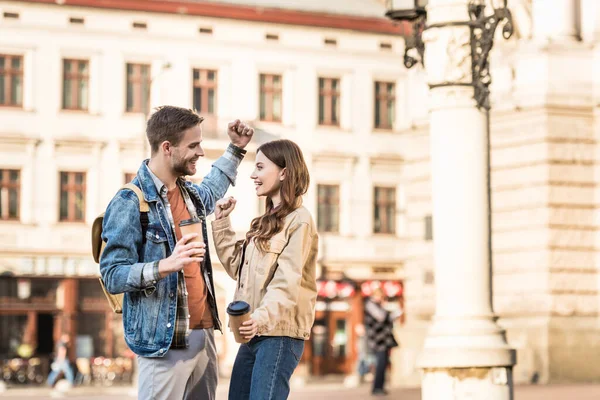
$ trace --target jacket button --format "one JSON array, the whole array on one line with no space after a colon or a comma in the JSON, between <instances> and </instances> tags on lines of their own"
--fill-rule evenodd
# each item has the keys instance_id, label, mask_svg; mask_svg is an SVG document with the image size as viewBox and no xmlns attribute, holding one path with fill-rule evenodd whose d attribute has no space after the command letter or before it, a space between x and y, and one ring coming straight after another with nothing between
<instances>
[{"instance_id":1,"label":"jacket button","mask_svg":"<svg viewBox=\"0 0 600 400\"><path fill-rule=\"evenodd\" d=\"M171 299L172 298L174 297L174 293L171 292L169 295Z\"/></svg>"},{"instance_id":2,"label":"jacket button","mask_svg":"<svg viewBox=\"0 0 600 400\"><path fill-rule=\"evenodd\" d=\"M167 326L167 328L170 328L171 327L171 323L168 323Z\"/></svg>"},{"instance_id":3,"label":"jacket button","mask_svg":"<svg viewBox=\"0 0 600 400\"><path fill-rule=\"evenodd\" d=\"M159 235L157 233L155 236L156 239L159 239Z\"/></svg>"},{"instance_id":4,"label":"jacket button","mask_svg":"<svg viewBox=\"0 0 600 400\"><path fill-rule=\"evenodd\" d=\"M160 353L164 353L165 351L166 350L161 348L159 351Z\"/></svg>"}]
</instances>

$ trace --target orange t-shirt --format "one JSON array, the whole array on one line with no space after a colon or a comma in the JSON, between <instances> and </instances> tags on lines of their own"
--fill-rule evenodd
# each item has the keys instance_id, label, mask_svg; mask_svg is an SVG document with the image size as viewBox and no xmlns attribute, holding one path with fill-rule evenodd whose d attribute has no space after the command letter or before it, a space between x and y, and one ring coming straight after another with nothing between
<instances>
[{"instance_id":1,"label":"orange t-shirt","mask_svg":"<svg viewBox=\"0 0 600 400\"><path fill-rule=\"evenodd\" d=\"M188 295L188 303L190 319L189 324L190 329L204 329L213 327L213 320L208 302L208 293L199 262L195 262L189 264L184 267L184 274ZM182 236L179 226L180 221L191 218L182 195L178 187L167 192L167 196L170 204L175 226L176 239L180 240Z\"/></svg>"}]
</instances>

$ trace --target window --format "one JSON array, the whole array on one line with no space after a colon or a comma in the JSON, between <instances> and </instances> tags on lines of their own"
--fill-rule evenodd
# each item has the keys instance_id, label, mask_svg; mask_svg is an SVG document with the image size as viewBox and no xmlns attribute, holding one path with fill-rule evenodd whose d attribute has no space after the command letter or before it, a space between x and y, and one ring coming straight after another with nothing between
<instances>
[{"instance_id":1,"label":"window","mask_svg":"<svg viewBox=\"0 0 600 400\"><path fill-rule=\"evenodd\" d=\"M84 221L85 215L85 197L86 183L85 185L86 174L81 172L60 172L60 221L77 222Z\"/></svg>"},{"instance_id":2,"label":"window","mask_svg":"<svg viewBox=\"0 0 600 400\"><path fill-rule=\"evenodd\" d=\"M127 82L126 95L126 112L142 112L147 113L149 109L150 81L150 65L144 64L134 64L128 63L126 67Z\"/></svg>"},{"instance_id":3,"label":"window","mask_svg":"<svg viewBox=\"0 0 600 400\"><path fill-rule=\"evenodd\" d=\"M0 106L22 106L23 86L23 56L7 55L0 55Z\"/></svg>"},{"instance_id":4,"label":"window","mask_svg":"<svg viewBox=\"0 0 600 400\"><path fill-rule=\"evenodd\" d=\"M396 196L396 190L393 188L379 187L375 187L374 192L374 233L393 234L395 233L395 224Z\"/></svg>"},{"instance_id":5,"label":"window","mask_svg":"<svg viewBox=\"0 0 600 400\"><path fill-rule=\"evenodd\" d=\"M339 126L340 102L340 79L324 78L319 78L319 125L330 125Z\"/></svg>"},{"instance_id":6,"label":"window","mask_svg":"<svg viewBox=\"0 0 600 400\"><path fill-rule=\"evenodd\" d=\"M63 109L68 110L88 110L88 105L89 71L89 62L82 60L73 60L65 59L63 62Z\"/></svg>"},{"instance_id":7,"label":"window","mask_svg":"<svg viewBox=\"0 0 600 400\"><path fill-rule=\"evenodd\" d=\"M281 122L282 104L282 79L281 75L260 74L260 120L265 121Z\"/></svg>"},{"instance_id":8,"label":"window","mask_svg":"<svg viewBox=\"0 0 600 400\"><path fill-rule=\"evenodd\" d=\"M201 69L193 69L193 108L200 114L209 114L213 115L216 114L216 101L217 79L217 71Z\"/></svg>"},{"instance_id":9,"label":"window","mask_svg":"<svg viewBox=\"0 0 600 400\"><path fill-rule=\"evenodd\" d=\"M339 232L339 185L323 185L319 184L317 187L318 197L317 202L318 206L317 211L317 216L318 230L321 232Z\"/></svg>"},{"instance_id":10,"label":"window","mask_svg":"<svg viewBox=\"0 0 600 400\"><path fill-rule=\"evenodd\" d=\"M16 170L0 169L0 220L19 220L20 189L20 171Z\"/></svg>"},{"instance_id":11,"label":"window","mask_svg":"<svg viewBox=\"0 0 600 400\"><path fill-rule=\"evenodd\" d=\"M124 175L124 179L125 183L130 183L135 178L137 174L135 173L125 173Z\"/></svg>"},{"instance_id":12,"label":"window","mask_svg":"<svg viewBox=\"0 0 600 400\"><path fill-rule=\"evenodd\" d=\"M380 129L393 129L395 107L395 87L394 83L380 82L375 82L375 128Z\"/></svg>"},{"instance_id":13,"label":"window","mask_svg":"<svg viewBox=\"0 0 600 400\"><path fill-rule=\"evenodd\" d=\"M432 217L431 215L427 215L424 219L425 230L424 237L425 241L429 241L433 240L433 232L432 221Z\"/></svg>"}]
</instances>

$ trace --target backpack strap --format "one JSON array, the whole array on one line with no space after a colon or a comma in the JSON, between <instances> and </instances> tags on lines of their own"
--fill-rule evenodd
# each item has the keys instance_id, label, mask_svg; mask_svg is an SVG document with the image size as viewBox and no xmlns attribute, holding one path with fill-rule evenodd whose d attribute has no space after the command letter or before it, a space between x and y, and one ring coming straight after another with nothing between
<instances>
[{"instance_id":1,"label":"backpack strap","mask_svg":"<svg viewBox=\"0 0 600 400\"><path fill-rule=\"evenodd\" d=\"M124 185L123 185L121 189L128 189L133 191L137 196L139 201L140 207L140 212L142 213L146 212L145 213L149 212L149 205L144 198L143 194L140 188L136 185L130 182Z\"/></svg>"},{"instance_id":2,"label":"backpack strap","mask_svg":"<svg viewBox=\"0 0 600 400\"><path fill-rule=\"evenodd\" d=\"M142 230L142 241L145 242L146 238L146 234L147 228L149 224L149 219L148 215L149 211L149 205L144 198L143 194L140 188L136 185L131 182L123 185L121 189L128 189L133 191L137 195L139 203L140 211L140 219Z\"/></svg>"}]
</instances>

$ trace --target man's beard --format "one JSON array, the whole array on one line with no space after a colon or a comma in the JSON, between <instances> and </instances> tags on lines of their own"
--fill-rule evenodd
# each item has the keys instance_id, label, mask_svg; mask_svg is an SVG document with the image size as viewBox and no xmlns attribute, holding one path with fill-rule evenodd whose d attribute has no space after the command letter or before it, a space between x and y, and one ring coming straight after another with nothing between
<instances>
[{"instance_id":1,"label":"man's beard","mask_svg":"<svg viewBox=\"0 0 600 400\"><path fill-rule=\"evenodd\" d=\"M195 174L195 171L191 170L188 166L188 163L192 161L195 158L187 159L186 159L175 157L173 159L173 170L176 174L178 176L190 176Z\"/></svg>"}]
</instances>

